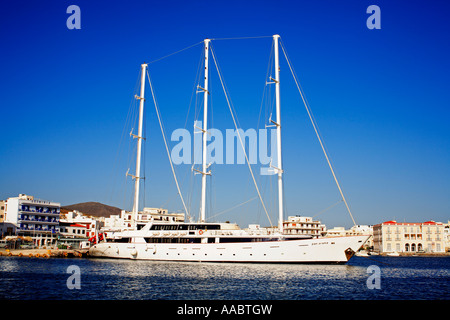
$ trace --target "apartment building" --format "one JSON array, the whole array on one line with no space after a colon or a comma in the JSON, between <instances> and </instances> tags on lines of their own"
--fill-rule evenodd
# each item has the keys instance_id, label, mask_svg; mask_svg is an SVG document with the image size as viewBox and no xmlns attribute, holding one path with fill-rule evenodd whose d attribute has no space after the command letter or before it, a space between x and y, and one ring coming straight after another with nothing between
<instances>
[{"instance_id":1,"label":"apartment building","mask_svg":"<svg viewBox=\"0 0 450 320\"><path fill-rule=\"evenodd\" d=\"M348 229L343 228L345 227L335 227L331 229L327 229L326 232L326 236L329 237L355 236L358 235L370 235L369 239L365 243L364 247L372 248L373 246L373 226L369 225L356 225Z\"/></svg>"},{"instance_id":2,"label":"apartment building","mask_svg":"<svg viewBox=\"0 0 450 320\"><path fill-rule=\"evenodd\" d=\"M288 216L288 220L283 221L283 234L299 234L310 235L316 238L324 234L326 229L324 225L319 221L313 220L313 217L292 216Z\"/></svg>"},{"instance_id":3,"label":"apartment building","mask_svg":"<svg viewBox=\"0 0 450 320\"><path fill-rule=\"evenodd\" d=\"M32 196L22 194L17 197L10 197L5 201L4 218L4 223L8 223L15 228L14 233L19 236L30 237L37 246L51 245L56 244L57 238L57 234L59 230L60 203L44 200L36 199Z\"/></svg>"},{"instance_id":4,"label":"apartment building","mask_svg":"<svg viewBox=\"0 0 450 320\"><path fill-rule=\"evenodd\" d=\"M69 244L74 247L78 248L81 242L88 240L90 238L95 236L96 230L99 230L103 226L103 222L101 221L101 217L89 217L85 215L78 211L74 210L67 213L61 217L59 224L60 230L59 239L61 243Z\"/></svg>"},{"instance_id":5,"label":"apartment building","mask_svg":"<svg viewBox=\"0 0 450 320\"><path fill-rule=\"evenodd\" d=\"M5 210L6 205L6 201L2 200L0 200L0 223L3 223L4 222Z\"/></svg>"},{"instance_id":6,"label":"apartment building","mask_svg":"<svg viewBox=\"0 0 450 320\"><path fill-rule=\"evenodd\" d=\"M413 253L417 252L436 253L444 253L445 251L444 225L440 222L428 221L421 223L399 223L393 220L384 222L373 227L374 237L374 251L382 253L398 252L399 253Z\"/></svg>"}]
</instances>

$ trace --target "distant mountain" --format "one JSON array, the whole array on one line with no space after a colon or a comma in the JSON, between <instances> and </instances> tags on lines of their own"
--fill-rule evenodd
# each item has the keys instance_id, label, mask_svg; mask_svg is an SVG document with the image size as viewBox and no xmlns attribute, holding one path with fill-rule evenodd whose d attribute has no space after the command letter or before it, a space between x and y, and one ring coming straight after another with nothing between
<instances>
[{"instance_id":1,"label":"distant mountain","mask_svg":"<svg viewBox=\"0 0 450 320\"><path fill-rule=\"evenodd\" d=\"M64 206L61 207L61 210L64 211L66 210L71 211L76 210L86 215L101 217L108 217L111 215L120 215L121 209L116 207L110 206L97 202L84 202L86 203L81 203Z\"/></svg>"}]
</instances>

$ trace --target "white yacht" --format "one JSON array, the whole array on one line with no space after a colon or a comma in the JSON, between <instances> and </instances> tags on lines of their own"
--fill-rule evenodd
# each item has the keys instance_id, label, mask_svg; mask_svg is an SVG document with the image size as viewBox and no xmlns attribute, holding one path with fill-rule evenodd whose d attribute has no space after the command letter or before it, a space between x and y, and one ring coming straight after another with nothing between
<instances>
[{"instance_id":1,"label":"white yacht","mask_svg":"<svg viewBox=\"0 0 450 320\"><path fill-rule=\"evenodd\" d=\"M198 222L190 222L173 219L166 221L151 219L145 224L138 222L138 215L140 170L144 99L144 87L147 65L142 63L140 96L135 96L139 101L139 126L137 135L133 135L138 141L136 166L134 203L129 227L117 232L108 232L105 238L102 233L101 238L89 249L89 255L93 257L173 261L232 262L281 263L346 263L362 246L369 236L321 237L313 237L309 235L288 235L283 233L283 192L281 160L281 142L279 56L279 35L273 35L275 77L270 79L270 83L275 85L276 99L276 121L270 120L276 129L278 166L271 166L278 176L278 228L264 229L255 228L241 229L237 224L206 222L205 212L206 204L206 177L211 174L206 160L208 89L208 76L210 39L204 40L204 85L197 88L204 94L203 128L201 130L203 137L203 148L202 169L196 171L202 175L200 217ZM347 204L338 183L335 179L343 200ZM258 195L262 201L261 195L254 179ZM176 182L179 194L181 195L178 182ZM150 87L153 91L149 77Z\"/></svg>"}]
</instances>

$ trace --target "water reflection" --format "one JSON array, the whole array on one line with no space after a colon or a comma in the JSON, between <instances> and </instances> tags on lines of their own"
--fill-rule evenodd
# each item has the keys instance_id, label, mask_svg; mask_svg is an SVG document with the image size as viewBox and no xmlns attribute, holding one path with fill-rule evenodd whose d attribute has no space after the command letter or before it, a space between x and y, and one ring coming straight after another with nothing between
<instances>
[{"instance_id":1,"label":"water reflection","mask_svg":"<svg viewBox=\"0 0 450 320\"><path fill-rule=\"evenodd\" d=\"M450 258L434 258L425 259L403 258L352 259L348 265L247 264L171 262L160 262L100 259L45 259L2 257L0 261L0 298L7 299L168 299L222 300L229 299L287 300L310 299L449 299L448 292L450 280L449 272ZM367 267L374 264L381 268L381 290L369 290L366 284L368 276ZM81 290L69 290L66 285L68 276L67 269L72 264L78 265L81 272Z\"/></svg>"}]
</instances>

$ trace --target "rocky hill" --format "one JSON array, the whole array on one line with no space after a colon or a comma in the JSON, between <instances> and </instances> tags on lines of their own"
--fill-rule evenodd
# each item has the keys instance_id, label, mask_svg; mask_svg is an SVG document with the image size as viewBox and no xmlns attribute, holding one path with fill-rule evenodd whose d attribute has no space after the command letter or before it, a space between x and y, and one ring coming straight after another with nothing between
<instances>
[{"instance_id":1,"label":"rocky hill","mask_svg":"<svg viewBox=\"0 0 450 320\"><path fill-rule=\"evenodd\" d=\"M71 211L76 210L86 215L101 217L108 217L111 215L120 215L121 209L116 207L110 206L97 202L86 202L82 203L74 204L71 205L61 206L61 211Z\"/></svg>"}]
</instances>

